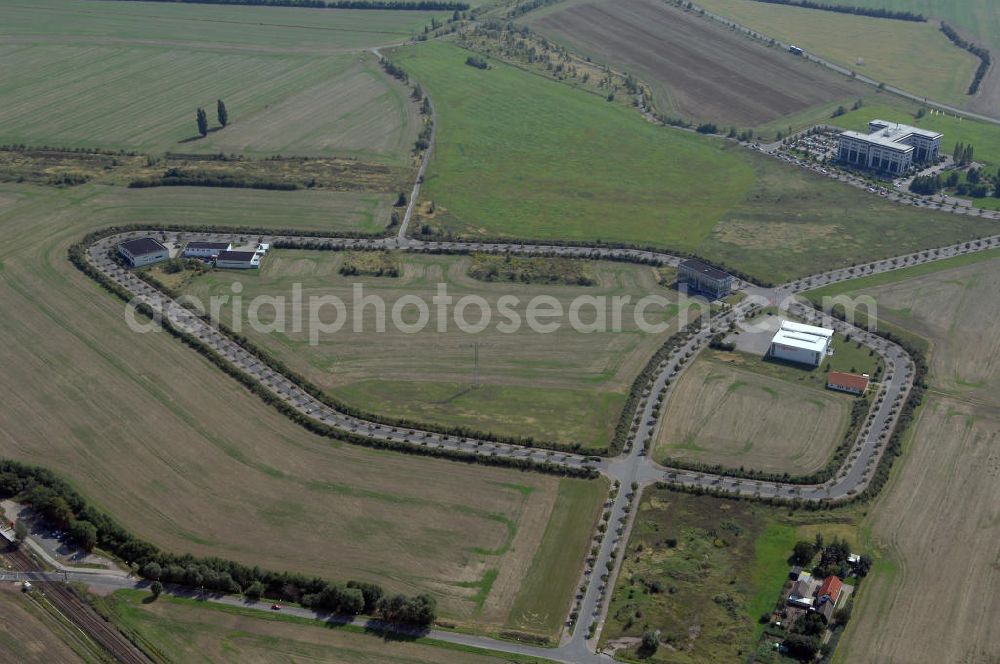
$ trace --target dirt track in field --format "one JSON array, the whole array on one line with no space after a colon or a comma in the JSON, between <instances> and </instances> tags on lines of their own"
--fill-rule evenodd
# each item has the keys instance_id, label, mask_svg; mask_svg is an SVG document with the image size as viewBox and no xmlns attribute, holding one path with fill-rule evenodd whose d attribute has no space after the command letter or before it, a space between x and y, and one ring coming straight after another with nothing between
<instances>
[{"instance_id":1,"label":"dirt track in field","mask_svg":"<svg viewBox=\"0 0 1000 664\"><path fill-rule=\"evenodd\" d=\"M591 3L569 5L563 10L543 16L531 24L536 30L598 60L635 73L669 95L669 103L654 93L654 101L661 113L746 127L760 125L814 106L859 94L859 90L844 78L803 61L777 49L768 48L687 12L673 8L658 0L598 0Z\"/></svg>"}]
</instances>

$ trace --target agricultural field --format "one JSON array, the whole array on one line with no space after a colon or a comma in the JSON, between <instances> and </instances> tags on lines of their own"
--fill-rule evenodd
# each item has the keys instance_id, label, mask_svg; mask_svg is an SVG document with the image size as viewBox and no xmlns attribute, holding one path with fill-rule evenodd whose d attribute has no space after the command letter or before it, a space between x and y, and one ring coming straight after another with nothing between
<instances>
[{"instance_id":1,"label":"agricultural field","mask_svg":"<svg viewBox=\"0 0 1000 664\"><path fill-rule=\"evenodd\" d=\"M961 106L969 103L970 99L966 92L979 62L978 58L952 44L933 21L923 23L883 19L762 3L751 0L702 0L697 5L785 43L793 43L808 52L881 82L937 101Z\"/></svg>"},{"instance_id":2,"label":"agricultural field","mask_svg":"<svg viewBox=\"0 0 1000 664\"><path fill-rule=\"evenodd\" d=\"M912 11L921 13L928 17L943 20L958 30L963 37L976 43L983 44L989 48L995 60L1000 50L1000 15L993 0L964 0L958 3L951 0L832 0L832 4L844 4L855 6L884 8L897 11ZM1000 68L992 67L984 79L979 93L969 104L969 108L975 111L996 116L1000 113Z\"/></svg>"},{"instance_id":3,"label":"agricultural field","mask_svg":"<svg viewBox=\"0 0 1000 664\"><path fill-rule=\"evenodd\" d=\"M789 571L788 561L796 540L812 539L817 531L828 538L845 535L856 542L855 514L845 510L834 513L798 513L751 502L692 495L651 487L643 493L611 601L601 646L623 648L618 657L635 662L639 636L647 629L660 629L661 646L653 656L639 661L685 663L744 661L755 648L762 629L757 617L772 612Z\"/></svg>"},{"instance_id":4,"label":"agricultural field","mask_svg":"<svg viewBox=\"0 0 1000 664\"><path fill-rule=\"evenodd\" d=\"M993 231L991 222L898 206L856 189L714 139L646 123L634 110L608 103L602 98L519 70L494 60L486 71L463 65L468 52L449 44L436 42L401 49L393 57L434 97L439 117L438 141L421 197L435 202L435 214L419 220L438 232L469 237L512 237L579 241L614 241L692 251L714 261L774 282L823 269L897 254L907 249L941 245L949 238L973 238Z\"/></svg>"},{"instance_id":5,"label":"agricultural field","mask_svg":"<svg viewBox=\"0 0 1000 664\"><path fill-rule=\"evenodd\" d=\"M670 397L654 444L656 457L667 462L674 460L802 476L818 470L826 464L836 446L842 441L848 426L853 398L815 386L805 387L800 383L753 371L754 363L745 361L739 354L707 351L709 355L700 357L685 371Z\"/></svg>"},{"instance_id":6,"label":"agricultural field","mask_svg":"<svg viewBox=\"0 0 1000 664\"><path fill-rule=\"evenodd\" d=\"M210 662L218 664L229 662L318 661L340 664L377 664L390 661L396 664L436 664L443 661L456 664L545 664L546 660L493 653L425 638L413 639L383 639L364 633L364 629L351 626L336 626L304 618L269 614L241 607L205 603L163 595L154 602L144 602L149 594L139 591L119 591L108 597L97 600L100 610L163 662Z\"/></svg>"},{"instance_id":7,"label":"agricultural field","mask_svg":"<svg viewBox=\"0 0 1000 664\"><path fill-rule=\"evenodd\" d=\"M294 370L338 399L362 410L443 426L459 425L478 431L488 431L592 448L607 447L633 379L671 332L647 333L640 330L634 316L637 301L654 290L676 302L677 294L658 286L653 268L615 263L593 263L594 286L486 282L468 276L472 257L401 255L393 262L400 263L400 278L342 274L344 253L278 250L269 254L258 275L219 271L199 276L184 291L206 304L211 297L230 294L234 283L242 284L241 320L249 321L251 299L260 295L283 297L280 316L271 305L262 310L261 322L293 321L292 288L299 283L303 299L333 295L346 303L344 328L338 331L318 333L313 344L307 324L300 329L256 332L244 325L244 333ZM515 331L504 331L497 299L509 295L520 299L513 309L526 322L526 304L538 295L553 296L566 313L576 297L597 298L608 328L581 335L566 317L556 318L562 325L552 333L538 333L525 322ZM437 309L431 302L442 283L456 303L464 296L483 297L492 313L491 322L481 331L472 335L460 329L448 312L444 331L439 327ZM416 295L429 305L430 319L425 329L414 332L386 323L384 333L375 334L377 319L390 320L392 307L401 297ZM651 323L669 323L669 330L677 330L678 304L650 306L645 317ZM377 295L386 303L384 316L372 305L359 312L353 305L356 283L366 295ZM621 332L612 330L611 298L626 295L632 301L622 308ZM578 317L582 323L597 322L595 306L584 304ZM481 318L476 305L466 310L463 318L473 324ZM408 306L404 320L410 324L417 319L416 309ZM235 305L227 304L222 311L225 322L234 314ZM474 342L480 344L478 373L474 363ZM321 320L334 321L332 309Z\"/></svg>"},{"instance_id":8,"label":"agricultural field","mask_svg":"<svg viewBox=\"0 0 1000 664\"><path fill-rule=\"evenodd\" d=\"M5 587L0 590L0 610L4 618L0 623L0 660L28 664L46 664L57 662L71 664L98 661L84 649L82 654L68 645L66 639L74 639L68 627L59 623L33 600L19 591L19 585L5 582Z\"/></svg>"},{"instance_id":9,"label":"agricultural field","mask_svg":"<svg viewBox=\"0 0 1000 664\"><path fill-rule=\"evenodd\" d=\"M524 588L525 571L541 564L540 577L548 579L547 591L567 604L578 577L590 528L561 531L578 525L563 513L572 509L595 517L606 490L604 482L585 482L364 449L311 435L272 410L201 357L163 333L133 334L125 324L123 305L74 268L65 257L69 246L90 230L131 214L114 208L123 200L91 186L61 189L0 185L0 226L8 239L0 250L0 305L8 314L0 323L2 379L0 383L0 452L2 456L50 467L71 480L75 488L134 532L168 550L231 558L245 563L344 580L353 578L377 581L393 591L434 593L444 616L466 626L495 629L524 616L511 614L525 592L537 595L538 588ZM207 198L195 223L252 224L267 222L262 213L246 218L221 195L211 208ZM565 543L566 555L539 563L536 554L551 538ZM175 198L138 203L154 223L158 206ZM282 217L275 202L269 224L295 225L295 218ZM162 217L184 223L169 210ZM317 228L318 218L302 223Z\"/></svg>"},{"instance_id":10,"label":"agricultural field","mask_svg":"<svg viewBox=\"0 0 1000 664\"><path fill-rule=\"evenodd\" d=\"M710 21L657 0L622 2L602 1L560 3L553 8L527 14L527 24L541 34L567 45L575 52L633 74L654 87L654 104L661 114L742 127L753 127L821 105L848 103L866 91L864 86L807 61L787 57L786 53L752 41Z\"/></svg>"},{"instance_id":11,"label":"agricultural field","mask_svg":"<svg viewBox=\"0 0 1000 664\"><path fill-rule=\"evenodd\" d=\"M233 8L155 3L71 3L55 0L42 9L0 6L12 18L0 27L0 55L7 69L0 97L0 143L112 149L144 152L273 154L348 157L400 165L409 164L412 145L420 126L417 107L408 97L409 89L382 72L373 53L338 48L333 52L311 50L297 39L301 31L279 24L257 26L273 35L255 42L241 31L241 48L225 45L226 33L247 9L256 15L281 9L254 7ZM141 20L151 11L184 15L178 41ZM204 106L209 114L211 132L202 139L196 129L195 109ZM215 120L216 99L225 100L231 123L223 129ZM80 13L101 19L92 36L74 22ZM322 19L340 10L284 10L300 21L317 11ZM108 11L125 19L110 35L114 22L104 24ZM340 31L322 32L325 42L335 44ZM133 4L137 14L125 12ZM400 38L383 35L387 42Z\"/></svg>"},{"instance_id":12,"label":"agricultural field","mask_svg":"<svg viewBox=\"0 0 1000 664\"><path fill-rule=\"evenodd\" d=\"M998 368L996 360L1000 337L993 322L1000 313L1000 300L997 295L1000 262L995 251L899 272L856 284L853 293L873 295L879 303L879 319L927 338L930 349L930 390L893 475L862 525L880 554L834 661L987 662L1000 658L1000 634L992 617L999 609L996 590L1000 587L996 546L1000 516L1000 457L997 453ZM917 599L918 594L937 598L930 604ZM936 618L941 614L955 617L943 623Z\"/></svg>"},{"instance_id":13,"label":"agricultural field","mask_svg":"<svg viewBox=\"0 0 1000 664\"><path fill-rule=\"evenodd\" d=\"M428 25L432 18L447 19L449 12L346 10L164 3L88 0L40 0L27 4L14 0L0 0L4 18L2 34L17 43L132 44L155 44L184 49L209 47L235 51L285 52L328 55L405 41Z\"/></svg>"}]
</instances>

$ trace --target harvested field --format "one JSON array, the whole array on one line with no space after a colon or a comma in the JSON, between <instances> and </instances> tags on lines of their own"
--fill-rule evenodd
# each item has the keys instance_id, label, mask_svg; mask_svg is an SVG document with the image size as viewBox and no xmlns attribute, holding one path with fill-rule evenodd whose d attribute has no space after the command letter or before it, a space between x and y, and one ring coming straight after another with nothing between
<instances>
[{"instance_id":1,"label":"harvested field","mask_svg":"<svg viewBox=\"0 0 1000 664\"><path fill-rule=\"evenodd\" d=\"M979 62L977 57L953 45L939 30L937 21L923 23L872 18L818 10L761 3L754 0L701 0L698 5L775 39L795 44L813 54L872 78L912 93L950 104L967 105L971 98L965 94Z\"/></svg>"},{"instance_id":2,"label":"harvested field","mask_svg":"<svg viewBox=\"0 0 1000 664\"><path fill-rule=\"evenodd\" d=\"M206 361L164 333L132 334L124 322L123 305L74 268L66 259L67 248L89 230L132 215L115 208L122 200L89 185L63 190L0 186L0 226L9 240L0 249L0 306L8 314L0 319L0 366L4 366L0 386L0 455L49 467L65 475L82 494L141 536L172 551L232 558L245 563L344 580L354 578L378 581L391 590L435 593L443 615L464 624L502 627L523 588L521 571L532 565L557 501L566 493L579 496L578 481L367 450L311 435L288 421ZM219 197L212 208L206 198L194 224L209 218L220 224L261 223L262 216L246 216ZM549 571L548 578L573 577L549 586L549 591L568 600L585 552L580 546L572 575L564 569ZM158 212L176 222L169 198L145 202L143 221L156 221ZM595 510L605 486L594 481L589 503L577 509ZM295 219L281 216L275 201L268 223L294 225ZM306 224L322 227L320 217Z\"/></svg>"},{"instance_id":3,"label":"harvested field","mask_svg":"<svg viewBox=\"0 0 1000 664\"><path fill-rule=\"evenodd\" d=\"M720 361L701 357L685 371L668 402L655 442L657 459L677 460L776 473L807 474L823 467L836 447L842 440L848 425L852 401L851 397L738 368Z\"/></svg>"},{"instance_id":4,"label":"harvested field","mask_svg":"<svg viewBox=\"0 0 1000 664\"><path fill-rule=\"evenodd\" d=\"M880 318L924 336L931 341L931 389L891 480L864 524L881 555L857 603L852 620L837 652L836 662L982 663L1000 660L1000 630L994 617L1000 609L1000 568L996 544L1000 539L1000 402L998 398L1000 333L994 323L1000 315L1000 260L994 256L968 257L887 278L855 292L869 294L878 299ZM921 600L920 596L936 598L932 604Z\"/></svg>"},{"instance_id":5,"label":"harvested field","mask_svg":"<svg viewBox=\"0 0 1000 664\"><path fill-rule=\"evenodd\" d=\"M654 102L659 112L669 115L744 127L754 127L818 105L849 99L862 93L861 86L820 67L750 40L715 23L669 5L661 0L599 0L558 5L556 10L534 18L529 13L529 24L541 33L565 44L577 52L634 74L654 87Z\"/></svg>"},{"instance_id":6,"label":"harvested field","mask_svg":"<svg viewBox=\"0 0 1000 664\"><path fill-rule=\"evenodd\" d=\"M449 664L544 664L543 660L506 655L453 645L427 638L394 640L364 633L361 628L347 627L333 628L317 621L285 615L274 615L237 607L203 603L164 595L154 602L143 602L149 594L139 591L120 591L101 601L102 610L123 628L137 637L148 648L168 661L202 661L239 664L284 661L312 661L336 664L437 664L446 660Z\"/></svg>"},{"instance_id":7,"label":"harvested field","mask_svg":"<svg viewBox=\"0 0 1000 664\"><path fill-rule=\"evenodd\" d=\"M49 664L56 662L68 664L91 661L84 658L68 645L65 639L72 639L72 627L60 624L31 598L21 593L18 584L6 583L0 591L0 612L3 616L0 626L0 660L25 664Z\"/></svg>"},{"instance_id":8,"label":"harvested field","mask_svg":"<svg viewBox=\"0 0 1000 664\"><path fill-rule=\"evenodd\" d=\"M330 54L404 41L435 18L446 19L449 12L350 10L215 5L153 2L106 2L99 0L36 0L28 4L15 0L0 0L4 21L2 32L13 41L24 43L44 42L113 45L163 45L186 49L211 46L222 50Z\"/></svg>"},{"instance_id":9,"label":"harvested field","mask_svg":"<svg viewBox=\"0 0 1000 664\"><path fill-rule=\"evenodd\" d=\"M255 331L244 325L244 333L292 368L337 398L364 410L445 426L461 425L473 429L598 448L608 445L633 378L670 332L644 334L635 322L635 302L658 287L655 273L650 267L608 263L591 263L595 284L589 287L480 281L468 275L472 257L403 255L391 257L401 264L401 277L363 277L341 273L346 255L337 252L277 250L270 254L258 274L248 275L222 271L207 274L192 281L185 291L207 303L210 297L231 293L234 282L242 284L241 320L249 321L251 299L259 295L282 297L279 317L270 305L261 309L261 323L285 320L284 329ZM539 334L526 323L526 303L538 295L554 296L565 313L577 297L597 298L597 305L583 304L578 319L588 324L598 321L595 306L601 308L607 327L585 334L576 331L567 315L551 320L562 323L557 331ZM307 323L293 331L292 288L300 283L303 303L311 297L335 296L345 303L345 327L334 333L319 331L313 345ZM465 295L484 298L491 313L487 327L476 333L465 332L454 321L454 305L445 313L446 329L439 328L437 306L431 303L441 283L457 304ZM419 296L429 307L428 325L414 333L391 323L391 309L402 296ZM355 325L354 290L357 284L386 303L384 316L372 305L359 312L360 326ZM507 319L498 307L498 298L510 295L520 300L512 309L523 322L511 333L500 328ZM650 322L674 321L678 305L651 306L646 315ZM616 295L633 298L622 309L621 331L614 331L610 303ZM463 319L474 325L481 317L476 305L464 309ZM417 320L416 308L408 307L400 319L409 325ZM473 341L480 344L478 378L475 370ZM329 324L336 318L331 307L320 319ZM226 304L222 319L228 321L234 311ZM386 329L375 334L380 317ZM659 291L675 302L676 293Z\"/></svg>"}]
</instances>

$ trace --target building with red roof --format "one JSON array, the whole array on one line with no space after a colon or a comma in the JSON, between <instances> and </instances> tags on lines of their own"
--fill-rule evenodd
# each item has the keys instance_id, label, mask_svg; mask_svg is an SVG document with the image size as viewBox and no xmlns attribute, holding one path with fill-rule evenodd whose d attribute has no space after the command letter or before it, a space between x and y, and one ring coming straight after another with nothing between
<instances>
[{"instance_id":1,"label":"building with red roof","mask_svg":"<svg viewBox=\"0 0 1000 664\"><path fill-rule=\"evenodd\" d=\"M817 600L823 601L825 597L835 606L843 588L843 583L840 578L834 575L826 578L822 583L816 594Z\"/></svg>"},{"instance_id":2,"label":"building with red roof","mask_svg":"<svg viewBox=\"0 0 1000 664\"><path fill-rule=\"evenodd\" d=\"M869 376L865 374L860 375L851 373L833 371L828 374L827 388L859 395L863 394L867 391L869 384Z\"/></svg>"}]
</instances>

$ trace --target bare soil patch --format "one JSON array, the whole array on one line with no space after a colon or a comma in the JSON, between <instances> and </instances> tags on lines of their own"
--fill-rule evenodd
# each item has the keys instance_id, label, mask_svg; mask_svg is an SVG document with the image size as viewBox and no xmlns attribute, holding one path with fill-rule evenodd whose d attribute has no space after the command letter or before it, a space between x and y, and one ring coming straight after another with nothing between
<instances>
[{"instance_id":1,"label":"bare soil patch","mask_svg":"<svg viewBox=\"0 0 1000 664\"><path fill-rule=\"evenodd\" d=\"M858 89L844 78L749 40L693 14L669 6L657 0L599 1L567 5L565 9L543 16L532 23L534 28L590 56L636 73L659 89L653 104L662 112L741 126L755 126L825 103L858 94Z\"/></svg>"}]
</instances>

